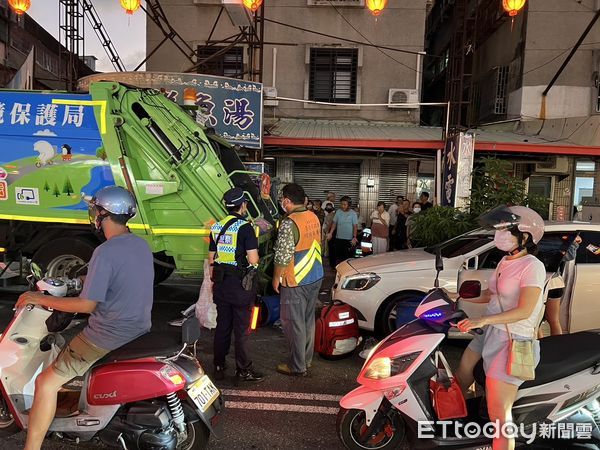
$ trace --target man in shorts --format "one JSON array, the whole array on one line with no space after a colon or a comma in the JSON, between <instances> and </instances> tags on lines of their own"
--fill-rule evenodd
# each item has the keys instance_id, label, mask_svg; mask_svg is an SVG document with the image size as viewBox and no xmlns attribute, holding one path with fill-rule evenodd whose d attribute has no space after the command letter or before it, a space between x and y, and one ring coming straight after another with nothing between
<instances>
[{"instance_id":1,"label":"man in shorts","mask_svg":"<svg viewBox=\"0 0 600 450\"><path fill-rule=\"evenodd\" d=\"M61 298L44 295L39 292L28 292L21 295L15 307L19 308L31 304L66 312L90 314L87 326L60 353L52 365L40 373L36 379L33 404L29 416L25 450L39 450L55 415L58 392L65 383L78 376L83 376L92 365L111 351L120 347L150 331L154 274L152 254L145 240L130 233L125 223L137 213L134 197L122 187L111 186L100 190L89 202L90 219L97 229L104 233L107 241L96 248L91 259L83 289L79 297Z\"/></svg>"}]
</instances>

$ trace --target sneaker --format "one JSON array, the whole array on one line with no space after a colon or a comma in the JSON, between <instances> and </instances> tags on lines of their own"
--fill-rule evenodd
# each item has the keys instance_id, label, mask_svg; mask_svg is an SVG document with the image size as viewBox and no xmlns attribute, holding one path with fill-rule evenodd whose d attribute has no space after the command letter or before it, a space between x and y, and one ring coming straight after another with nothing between
<instances>
[{"instance_id":1,"label":"sneaker","mask_svg":"<svg viewBox=\"0 0 600 450\"><path fill-rule=\"evenodd\" d=\"M251 369L245 370L236 370L236 381L256 382L256 383L260 382L264 380L264 375Z\"/></svg>"},{"instance_id":2,"label":"sneaker","mask_svg":"<svg viewBox=\"0 0 600 450\"><path fill-rule=\"evenodd\" d=\"M219 381L220 381L224 380L225 376L225 367L217 366L215 366L214 375L214 380Z\"/></svg>"},{"instance_id":3,"label":"sneaker","mask_svg":"<svg viewBox=\"0 0 600 450\"><path fill-rule=\"evenodd\" d=\"M301 377L305 377L309 374L308 373L307 371L302 372L298 372L292 371L290 367L285 363L283 363L278 365L276 369L278 373L280 373L288 376Z\"/></svg>"}]
</instances>

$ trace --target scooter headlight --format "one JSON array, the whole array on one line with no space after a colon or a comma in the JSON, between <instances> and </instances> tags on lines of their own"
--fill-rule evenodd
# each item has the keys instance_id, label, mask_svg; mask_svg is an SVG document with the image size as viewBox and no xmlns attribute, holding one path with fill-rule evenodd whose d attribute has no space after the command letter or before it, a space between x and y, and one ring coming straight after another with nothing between
<instances>
[{"instance_id":1,"label":"scooter headlight","mask_svg":"<svg viewBox=\"0 0 600 450\"><path fill-rule=\"evenodd\" d=\"M347 277L343 279L342 283L341 288L345 290L352 290L359 291L368 290L380 281L381 277L374 273L362 273L360 274L352 275Z\"/></svg>"},{"instance_id":2,"label":"scooter headlight","mask_svg":"<svg viewBox=\"0 0 600 450\"><path fill-rule=\"evenodd\" d=\"M377 380L386 379L400 374L404 372L409 368L413 361L417 359L421 352L415 352L410 354L400 356L395 358L383 357L373 359L368 366L365 372L365 377L370 379Z\"/></svg>"}]
</instances>

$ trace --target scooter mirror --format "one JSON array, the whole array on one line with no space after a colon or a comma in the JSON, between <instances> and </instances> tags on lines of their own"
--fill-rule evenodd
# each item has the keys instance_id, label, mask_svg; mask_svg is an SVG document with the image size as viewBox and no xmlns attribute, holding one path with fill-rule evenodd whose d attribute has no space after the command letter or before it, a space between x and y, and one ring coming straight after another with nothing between
<instances>
[{"instance_id":1,"label":"scooter mirror","mask_svg":"<svg viewBox=\"0 0 600 450\"><path fill-rule=\"evenodd\" d=\"M468 299L477 298L481 296L481 285L480 281L474 280L467 280L462 283L460 287L459 292L460 297L464 299Z\"/></svg>"},{"instance_id":2,"label":"scooter mirror","mask_svg":"<svg viewBox=\"0 0 600 450\"><path fill-rule=\"evenodd\" d=\"M435 263L436 271L440 272L444 270L444 266L443 259L441 255L441 251L438 247L436 250L436 259Z\"/></svg>"}]
</instances>

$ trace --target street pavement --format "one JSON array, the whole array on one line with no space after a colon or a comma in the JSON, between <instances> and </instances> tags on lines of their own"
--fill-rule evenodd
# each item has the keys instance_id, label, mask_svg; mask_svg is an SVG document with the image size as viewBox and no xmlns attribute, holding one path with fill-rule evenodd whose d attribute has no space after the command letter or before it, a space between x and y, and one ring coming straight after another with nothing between
<instances>
[{"instance_id":1,"label":"street pavement","mask_svg":"<svg viewBox=\"0 0 600 450\"><path fill-rule=\"evenodd\" d=\"M357 386L356 377L364 361L358 356L358 352L346 359L329 361L316 355L307 378L289 378L274 371L277 364L286 360L286 345L284 337L280 329L269 327L259 329L251 335L250 343L255 369L265 374L265 380L259 384L243 383L238 386L234 385L233 372L235 365L232 351L229 357L227 379L217 384L222 391L227 405L222 416L222 435L220 439L211 438L209 449L314 449L318 448L337 449L342 448L336 434L336 417L341 397ZM180 316L180 312L196 300L200 284L187 280L171 280L156 288L153 312L153 328L165 329L169 320ZM18 294L0 290L0 330L4 329L12 317L12 308ZM208 373L212 373L212 331L203 330L198 356ZM99 449L104 447L96 442L77 446L49 440L43 449L69 450L77 448ZM2 450L15 450L23 448L24 432L0 442ZM456 361L465 343L458 342L447 346L450 361ZM326 288L331 285L331 276L324 283L321 300L326 302L329 298Z\"/></svg>"}]
</instances>

